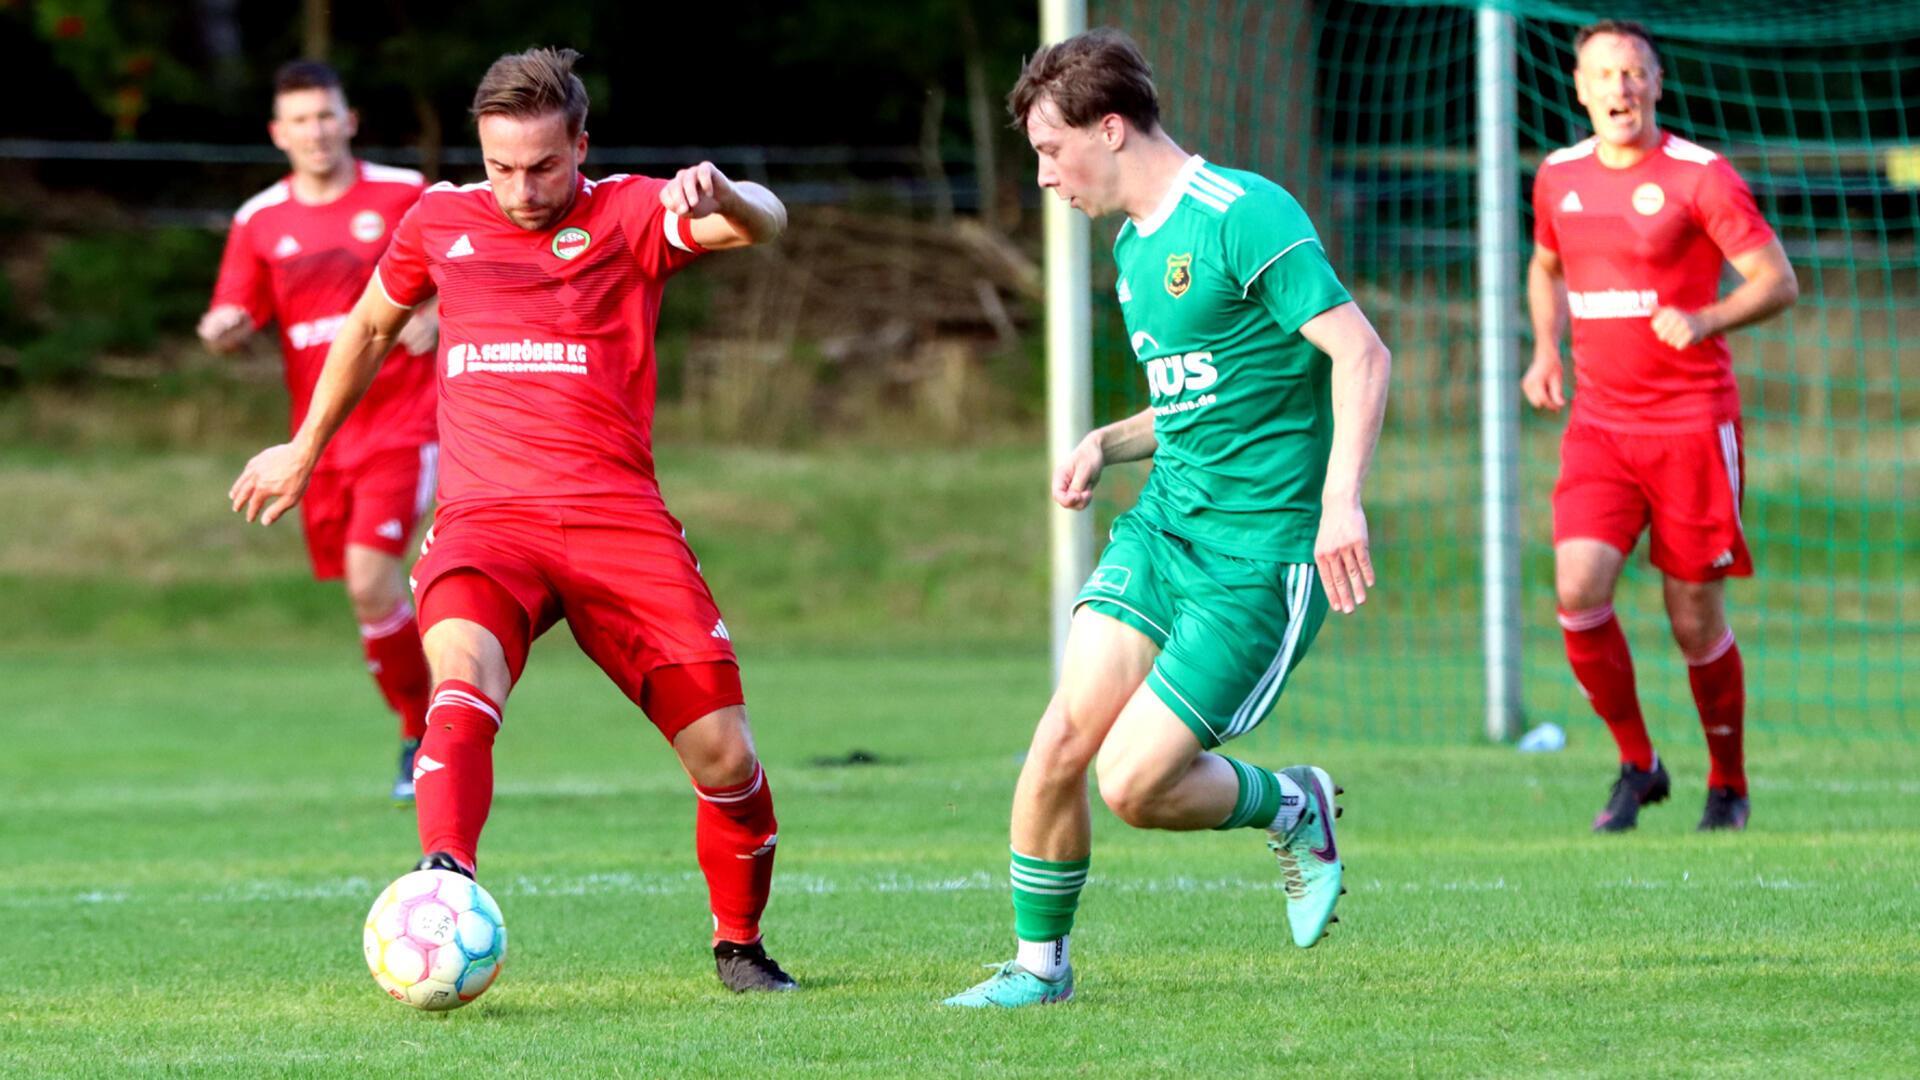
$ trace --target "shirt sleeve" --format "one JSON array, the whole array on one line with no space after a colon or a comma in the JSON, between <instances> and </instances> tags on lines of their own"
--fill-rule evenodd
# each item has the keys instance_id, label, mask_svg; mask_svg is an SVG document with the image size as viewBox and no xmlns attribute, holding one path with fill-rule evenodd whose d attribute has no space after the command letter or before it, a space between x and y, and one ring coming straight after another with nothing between
<instances>
[{"instance_id":1,"label":"shirt sleeve","mask_svg":"<svg viewBox=\"0 0 1920 1080\"><path fill-rule=\"evenodd\" d=\"M1557 253L1560 249L1552 217L1553 203L1550 192L1551 185L1548 180L1546 170L1543 166L1536 174L1532 192L1532 206L1534 217L1533 237L1536 246Z\"/></svg>"},{"instance_id":2,"label":"shirt sleeve","mask_svg":"<svg viewBox=\"0 0 1920 1080\"><path fill-rule=\"evenodd\" d=\"M212 299L213 306L237 305L246 309L256 330L273 318L274 309L270 277L266 266L253 249L248 224L236 218L229 230Z\"/></svg>"},{"instance_id":3,"label":"shirt sleeve","mask_svg":"<svg viewBox=\"0 0 1920 1080\"><path fill-rule=\"evenodd\" d=\"M437 291L430 275L430 269L425 250L420 219L425 202L421 200L414 203L403 216L393 232L391 241L376 267L375 280L389 301L400 307L413 308Z\"/></svg>"},{"instance_id":4,"label":"shirt sleeve","mask_svg":"<svg viewBox=\"0 0 1920 1080\"><path fill-rule=\"evenodd\" d=\"M667 211L660 201L660 195L668 181L649 177L636 177L622 186L622 225L629 238L629 244L644 272L656 279L666 279L707 251L693 239L690 220Z\"/></svg>"},{"instance_id":5,"label":"shirt sleeve","mask_svg":"<svg viewBox=\"0 0 1920 1080\"><path fill-rule=\"evenodd\" d=\"M1310 220L1292 196L1279 189L1256 190L1233 202L1225 219L1223 245L1230 275L1242 286L1242 297L1261 303L1287 333L1294 333L1311 318L1352 299L1335 274Z\"/></svg>"},{"instance_id":6,"label":"shirt sleeve","mask_svg":"<svg viewBox=\"0 0 1920 1080\"><path fill-rule=\"evenodd\" d=\"M1745 182L1724 157L1717 157L1707 165L1695 196L1694 207L1696 219L1725 257L1733 257L1753 250L1771 241L1776 235L1759 211L1751 191Z\"/></svg>"}]
</instances>

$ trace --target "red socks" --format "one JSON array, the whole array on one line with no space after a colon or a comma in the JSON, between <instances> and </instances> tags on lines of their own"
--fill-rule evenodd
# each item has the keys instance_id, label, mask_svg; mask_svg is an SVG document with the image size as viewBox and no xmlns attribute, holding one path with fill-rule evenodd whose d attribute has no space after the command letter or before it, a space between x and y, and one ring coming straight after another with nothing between
<instances>
[{"instance_id":1,"label":"red socks","mask_svg":"<svg viewBox=\"0 0 1920 1080\"><path fill-rule=\"evenodd\" d=\"M715 940L750 944L760 939L759 921L768 901L774 860L777 826L771 793L763 770L759 766L748 783L724 790L694 786L699 799L696 818L696 846L698 861L707 880L715 923Z\"/></svg>"},{"instance_id":2,"label":"red socks","mask_svg":"<svg viewBox=\"0 0 1920 1080\"><path fill-rule=\"evenodd\" d=\"M1639 705L1630 650L1610 603L1597 608L1574 612L1559 610L1559 621L1563 629L1567 654L1576 678L1597 714L1606 722L1618 746L1621 762L1644 770L1652 768L1654 755Z\"/></svg>"},{"instance_id":3,"label":"red socks","mask_svg":"<svg viewBox=\"0 0 1920 1080\"><path fill-rule=\"evenodd\" d=\"M412 606L404 603L379 623L359 625L369 670L388 704L400 716L402 738L417 741L423 737L432 684Z\"/></svg>"},{"instance_id":4,"label":"red socks","mask_svg":"<svg viewBox=\"0 0 1920 1080\"><path fill-rule=\"evenodd\" d=\"M1689 679L1710 754L1709 787L1729 787L1742 796L1747 794L1743 755L1744 676L1742 659L1730 627L1720 641L1702 655L1688 657Z\"/></svg>"},{"instance_id":5,"label":"red socks","mask_svg":"<svg viewBox=\"0 0 1920 1080\"><path fill-rule=\"evenodd\" d=\"M1578 682L1615 738L1622 762L1645 770L1652 767L1653 753L1637 699L1630 651L1610 604L1586 611L1559 613L1569 659ZM1711 759L1708 786L1730 788L1744 796L1747 792L1743 753L1744 705L1744 676L1742 660L1730 628L1718 643L1701 655L1688 657L1689 679Z\"/></svg>"},{"instance_id":6,"label":"red socks","mask_svg":"<svg viewBox=\"0 0 1920 1080\"><path fill-rule=\"evenodd\" d=\"M436 687L427 716L427 731L415 758L415 797L422 852L446 851L470 870L475 867L477 843L489 812L493 788L492 746L501 723L501 708L468 682L447 679Z\"/></svg>"}]
</instances>

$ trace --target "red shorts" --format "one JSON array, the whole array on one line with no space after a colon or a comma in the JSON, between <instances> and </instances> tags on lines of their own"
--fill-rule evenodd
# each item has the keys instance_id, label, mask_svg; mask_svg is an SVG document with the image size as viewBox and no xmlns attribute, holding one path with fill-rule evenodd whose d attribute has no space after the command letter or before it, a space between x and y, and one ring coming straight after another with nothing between
<instances>
[{"instance_id":1,"label":"red shorts","mask_svg":"<svg viewBox=\"0 0 1920 1080\"><path fill-rule=\"evenodd\" d=\"M731 639L678 522L660 508L491 504L441 511L424 542L412 578L423 632L446 617L470 618L491 630L506 649L516 679L530 642L563 618L581 648L670 740L689 723L717 709L743 703ZM474 588L476 574L492 588Z\"/></svg>"},{"instance_id":2,"label":"red shorts","mask_svg":"<svg viewBox=\"0 0 1920 1080\"><path fill-rule=\"evenodd\" d=\"M345 548L349 545L365 546L400 558L406 554L415 525L431 503L436 481L437 443L378 452L350 469L329 469L313 473L299 508L313 574L319 580L337 579L344 575Z\"/></svg>"},{"instance_id":3,"label":"red shorts","mask_svg":"<svg viewBox=\"0 0 1920 1080\"><path fill-rule=\"evenodd\" d=\"M1753 566L1741 522L1744 445L1740 421L1732 420L1704 430L1674 434L1629 434L1575 421L1568 426L1562 440L1560 475L1553 494L1554 542L1591 538L1631 553L1641 533L1651 527L1651 562L1664 573L1678 579L1699 582L1752 574Z\"/></svg>"}]
</instances>

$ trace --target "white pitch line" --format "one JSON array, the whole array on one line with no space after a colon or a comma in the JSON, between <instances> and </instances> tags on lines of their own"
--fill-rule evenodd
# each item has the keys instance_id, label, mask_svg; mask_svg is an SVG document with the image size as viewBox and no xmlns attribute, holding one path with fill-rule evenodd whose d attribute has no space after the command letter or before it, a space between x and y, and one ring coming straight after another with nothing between
<instances>
[{"instance_id":1,"label":"white pitch line","mask_svg":"<svg viewBox=\"0 0 1920 1080\"><path fill-rule=\"evenodd\" d=\"M257 881L195 894L184 891L121 889L14 895L0 894L0 909L60 909L80 906L188 902L211 905L308 902L372 901L381 883L360 875L313 882ZM520 875L488 879L488 887L503 903L523 897L703 895L707 887L701 874L688 871L668 874L612 872L577 875ZM1008 888L1003 878L981 870L966 874L943 876L887 874L848 879L803 873L782 874L776 880L776 891L789 894L826 895L998 893ZM1224 877L1118 878L1095 873L1089 880L1090 891L1141 894L1268 893L1282 890L1280 879ZM1673 889L1798 891L1817 887L1814 882L1761 874L1728 882L1707 882L1684 872L1677 878L1627 878L1589 883L1604 889L1660 890ZM1353 892L1409 894L1527 891L1528 885L1501 878L1391 882L1376 878L1351 881ZM1574 890L1582 885L1555 881L1554 887Z\"/></svg>"}]
</instances>

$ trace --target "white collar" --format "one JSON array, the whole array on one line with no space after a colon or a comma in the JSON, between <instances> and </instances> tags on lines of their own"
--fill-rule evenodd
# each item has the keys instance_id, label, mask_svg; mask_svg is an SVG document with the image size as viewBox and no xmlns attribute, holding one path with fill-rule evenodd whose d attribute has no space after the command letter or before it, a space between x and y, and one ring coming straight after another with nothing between
<instances>
[{"instance_id":1,"label":"white collar","mask_svg":"<svg viewBox=\"0 0 1920 1080\"><path fill-rule=\"evenodd\" d=\"M1134 222L1136 232L1143 238L1152 234L1168 220L1177 208L1193 177L1206 163L1200 155L1195 154L1188 157L1173 179L1168 189L1155 209L1144 219Z\"/></svg>"}]
</instances>

